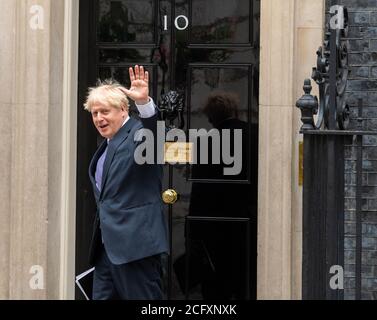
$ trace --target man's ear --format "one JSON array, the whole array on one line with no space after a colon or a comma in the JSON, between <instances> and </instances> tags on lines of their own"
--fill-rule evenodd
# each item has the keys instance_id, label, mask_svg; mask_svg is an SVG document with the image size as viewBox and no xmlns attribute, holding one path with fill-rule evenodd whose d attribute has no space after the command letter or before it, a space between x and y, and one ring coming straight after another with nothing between
<instances>
[{"instance_id":1,"label":"man's ear","mask_svg":"<svg viewBox=\"0 0 377 320\"><path fill-rule=\"evenodd\" d=\"M127 110L125 106L122 106L121 109L124 114L124 117L128 116L127 115Z\"/></svg>"}]
</instances>

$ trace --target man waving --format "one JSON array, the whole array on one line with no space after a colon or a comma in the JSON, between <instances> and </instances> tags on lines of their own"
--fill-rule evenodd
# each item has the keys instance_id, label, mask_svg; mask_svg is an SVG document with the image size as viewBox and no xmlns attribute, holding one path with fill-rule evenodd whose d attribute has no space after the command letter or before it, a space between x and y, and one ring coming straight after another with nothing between
<instances>
[{"instance_id":1,"label":"man waving","mask_svg":"<svg viewBox=\"0 0 377 320\"><path fill-rule=\"evenodd\" d=\"M97 205L90 255L90 261L95 267L93 289L93 300L121 299L130 300L154 300L163 298L161 279L162 275L161 256L168 251L167 227L162 207L161 192L162 166L155 164L138 165L134 159L134 152L139 144L134 138L136 132L144 128L156 132L157 116L155 104L149 96L149 76L142 66L129 69L131 84L129 90L114 81L107 81L94 88L90 88L84 108L91 113L94 124L98 131L105 139L94 155L89 168L89 174ZM134 100L140 114L140 121L129 116L129 103L127 97Z\"/></svg>"}]
</instances>

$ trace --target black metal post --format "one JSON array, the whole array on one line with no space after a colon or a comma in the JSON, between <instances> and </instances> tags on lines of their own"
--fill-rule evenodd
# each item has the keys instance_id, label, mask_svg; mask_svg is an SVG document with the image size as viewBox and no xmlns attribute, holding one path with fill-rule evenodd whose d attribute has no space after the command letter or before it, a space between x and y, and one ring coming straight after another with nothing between
<instances>
[{"instance_id":1,"label":"black metal post","mask_svg":"<svg viewBox=\"0 0 377 320\"><path fill-rule=\"evenodd\" d=\"M336 121L337 99L337 53L336 36L337 30L333 29L330 29L331 36L330 37L330 54L329 77L329 116L328 121L330 130L334 130L338 128L336 128Z\"/></svg>"},{"instance_id":2,"label":"black metal post","mask_svg":"<svg viewBox=\"0 0 377 320\"><path fill-rule=\"evenodd\" d=\"M355 300L361 300L362 271L361 269L362 263L362 205L362 160L363 136L357 134L357 142L356 146L357 150L356 167L356 238L355 271ZM358 116L360 120L362 117L362 100L358 100Z\"/></svg>"},{"instance_id":3,"label":"black metal post","mask_svg":"<svg viewBox=\"0 0 377 320\"><path fill-rule=\"evenodd\" d=\"M342 299L344 295L342 286L336 287L329 284L334 275L330 272L334 266L344 267L344 137L352 134L346 131L349 121L349 108L345 101L345 91L348 74L348 46L342 37L346 36L348 28L348 10L344 7L329 11L338 15L343 13L344 25L335 27L330 24L330 28L326 30L323 46L317 51L318 59L312 77L320 87L320 99L317 111L315 97L310 96L306 82L304 87L305 95L295 104L301 109L303 126L301 131L304 135L304 166L303 211L303 299ZM315 128L311 130L313 120L310 114L310 110L319 116ZM331 6L338 5L338 1L331 1Z\"/></svg>"}]
</instances>

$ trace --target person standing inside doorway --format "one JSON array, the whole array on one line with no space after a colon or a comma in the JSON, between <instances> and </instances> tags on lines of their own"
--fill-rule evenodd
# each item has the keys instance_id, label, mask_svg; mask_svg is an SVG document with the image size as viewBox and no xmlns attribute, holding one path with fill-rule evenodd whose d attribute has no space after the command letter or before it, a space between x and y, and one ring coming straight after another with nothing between
<instances>
[{"instance_id":1,"label":"person standing inside doorway","mask_svg":"<svg viewBox=\"0 0 377 320\"><path fill-rule=\"evenodd\" d=\"M104 140L94 155L89 168L89 174L97 206L90 252L90 263L95 266L93 285L93 300L123 299L128 300L156 300L163 299L162 284L162 255L169 251L166 221L163 212L161 197L162 166L157 164L140 165L135 162L134 153L140 142L134 140L135 133L144 128L156 133L157 125L157 116L156 107L149 95L149 75L141 65L128 69L132 86L128 89L113 81L102 82L96 88L90 88L84 108L91 113L94 125ZM130 117L128 97L134 101L140 114L140 120Z\"/></svg>"}]
</instances>

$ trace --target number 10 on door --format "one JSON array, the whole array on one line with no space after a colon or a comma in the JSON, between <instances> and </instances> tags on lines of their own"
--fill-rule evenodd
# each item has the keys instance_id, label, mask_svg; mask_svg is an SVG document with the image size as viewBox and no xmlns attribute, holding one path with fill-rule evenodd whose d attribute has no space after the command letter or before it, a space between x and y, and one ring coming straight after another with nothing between
<instances>
[{"instance_id":1,"label":"number 10 on door","mask_svg":"<svg viewBox=\"0 0 377 320\"><path fill-rule=\"evenodd\" d=\"M184 15L180 15L178 16L177 16L174 22L175 28L180 31L186 30L187 29L189 25L189 21L187 17ZM166 15L164 15L164 31L167 31L168 29L168 16Z\"/></svg>"}]
</instances>

